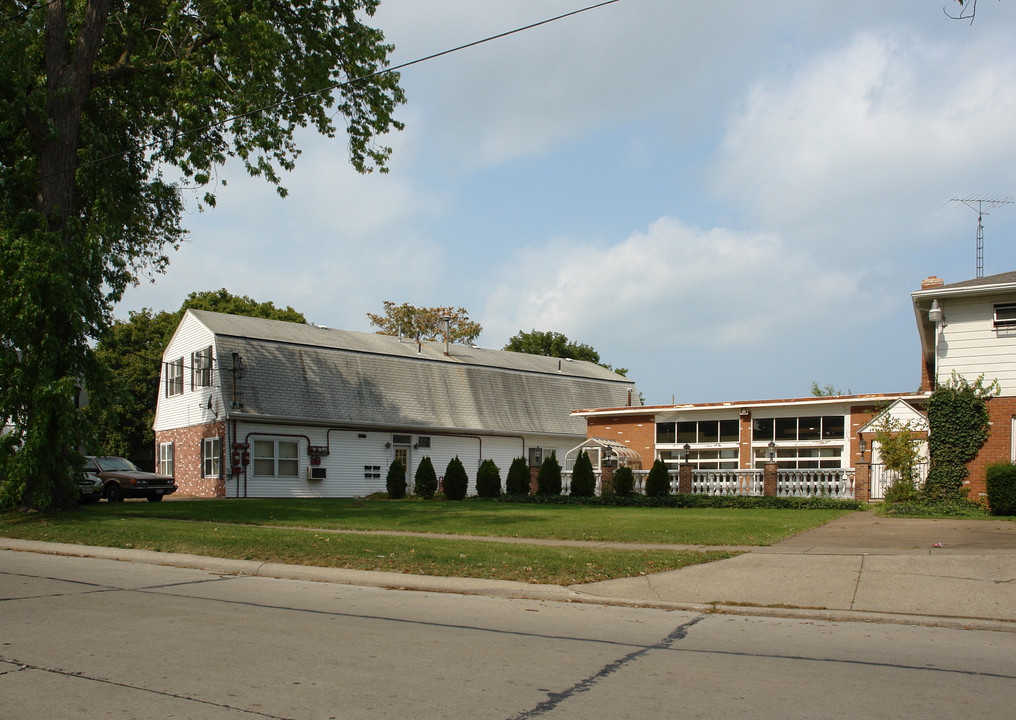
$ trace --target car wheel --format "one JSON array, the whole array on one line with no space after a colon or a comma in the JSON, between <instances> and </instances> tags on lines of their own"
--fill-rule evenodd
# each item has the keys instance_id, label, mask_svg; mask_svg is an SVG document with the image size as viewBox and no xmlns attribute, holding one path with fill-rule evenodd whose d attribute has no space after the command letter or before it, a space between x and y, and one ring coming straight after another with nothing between
<instances>
[{"instance_id":1,"label":"car wheel","mask_svg":"<svg viewBox=\"0 0 1016 720\"><path fill-rule=\"evenodd\" d=\"M163 495L159 494L151 494L146 497L149 502L159 502L163 499Z\"/></svg>"},{"instance_id":2,"label":"car wheel","mask_svg":"<svg viewBox=\"0 0 1016 720\"><path fill-rule=\"evenodd\" d=\"M123 491L117 483L113 482L106 485L105 495L108 501L113 503L123 502Z\"/></svg>"}]
</instances>

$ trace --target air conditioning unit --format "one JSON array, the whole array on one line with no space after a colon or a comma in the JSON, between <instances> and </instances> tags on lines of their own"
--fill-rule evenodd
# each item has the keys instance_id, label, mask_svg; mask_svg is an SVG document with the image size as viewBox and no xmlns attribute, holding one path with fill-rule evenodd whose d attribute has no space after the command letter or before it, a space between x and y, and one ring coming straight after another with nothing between
<instances>
[{"instance_id":1,"label":"air conditioning unit","mask_svg":"<svg viewBox=\"0 0 1016 720\"><path fill-rule=\"evenodd\" d=\"M326 468L318 466L311 466L307 468L307 479L317 481L326 479Z\"/></svg>"}]
</instances>

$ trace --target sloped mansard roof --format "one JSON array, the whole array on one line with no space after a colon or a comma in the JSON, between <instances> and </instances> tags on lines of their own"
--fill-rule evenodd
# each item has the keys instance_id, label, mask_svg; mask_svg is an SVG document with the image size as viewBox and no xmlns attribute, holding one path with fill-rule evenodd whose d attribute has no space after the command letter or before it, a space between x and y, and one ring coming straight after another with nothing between
<instances>
[{"instance_id":1,"label":"sloped mansard roof","mask_svg":"<svg viewBox=\"0 0 1016 720\"><path fill-rule=\"evenodd\" d=\"M215 334L219 378L227 408L232 398L231 353L239 353L247 370L238 385L241 415L282 421L349 426L460 430L499 434L585 434L586 420L569 415L575 408L620 406L640 401L634 382L592 363L451 344L448 357L441 342L424 342L381 335L196 310L187 311Z\"/></svg>"}]
</instances>

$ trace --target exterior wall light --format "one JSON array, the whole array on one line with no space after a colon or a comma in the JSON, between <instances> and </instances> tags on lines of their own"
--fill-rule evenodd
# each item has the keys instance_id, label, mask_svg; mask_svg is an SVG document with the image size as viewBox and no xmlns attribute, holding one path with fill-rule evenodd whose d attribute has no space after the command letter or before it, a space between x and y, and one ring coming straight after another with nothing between
<instances>
[{"instance_id":1,"label":"exterior wall light","mask_svg":"<svg viewBox=\"0 0 1016 720\"><path fill-rule=\"evenodd\" d=\"M683 447L684 455L684 462L687 464L690 460L690 443L685 443Z\"/></svg>"},{"instance_id":2,"label":"exterior wall light","mask_svg":"<svg viewBox=\"0 0 1016 720\"><path fill-rule=\"evenodd\" d=\"M944 314L942 309L939 304L937 299L934 299L928 314L928 318L931 322L935 323L936 327L944 327L945 325Z\"/></svg>"},{"instance_id":3,"label":"exterior wall light","mask_svg":"<svg viewBox=\"0 0 1016 720\"><path fill-rule=\"evenodd\" d=\"M859 437L859 449L862 461L864 459L866 448L866 442L863 437Z\"/></svg>"},{"instance_id":4,"label":"exterior wall light","mask_svg":"<svg viewBox=\"0 0 1016 720\"><path fill-rule=\"evenodd\" d=\"M770 441L768 445L768 458L770 462L774 461L776 456L776 445L774 441Z\"/></svg>"}]
</instances>

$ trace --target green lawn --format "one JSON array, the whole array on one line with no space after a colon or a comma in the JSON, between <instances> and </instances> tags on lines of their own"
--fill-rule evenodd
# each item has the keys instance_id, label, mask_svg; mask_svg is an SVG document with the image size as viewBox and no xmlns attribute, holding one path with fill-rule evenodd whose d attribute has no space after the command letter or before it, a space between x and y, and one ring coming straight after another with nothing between
<instances>
[{"instance_id":1,"label":"green lawn","mask_svg":"<svg viewBox=\"0 0 1016 720\"><path fill-rule=\"evenodd\" d=\"M469 540L468 536L485 536L707 545L766 545L843 515L840 510L735 510L526 505L480 502L409 502L333 500L182 500L159 503L135 502L83 506L75 512L47 515L0 514L0 535L15 538L184 553L251 560L447 576L478 577L564 585L659 572L729 557L730 551L697 552L674 549L582 548ZM336 533L328 530L407 531L462 535L454 539Z\"/></svg>"},{"instance_id":2,"label":"green lawn","mask_svg":"<svg viewBox=\"0 0 1016 720\"><path fill-rule=\"evenodd\" d=\"M128 502L115 507L105 503L81 508L87 517L143 517L311 528L381 531L412 531L444 534L707 545L768 545L846 514L844 510L691 509L519 504L475 501L445 502L368 500L357 503L350 499L230 499L222 500L173 500L160 503Z\"/></svg>"}]
</instances>

